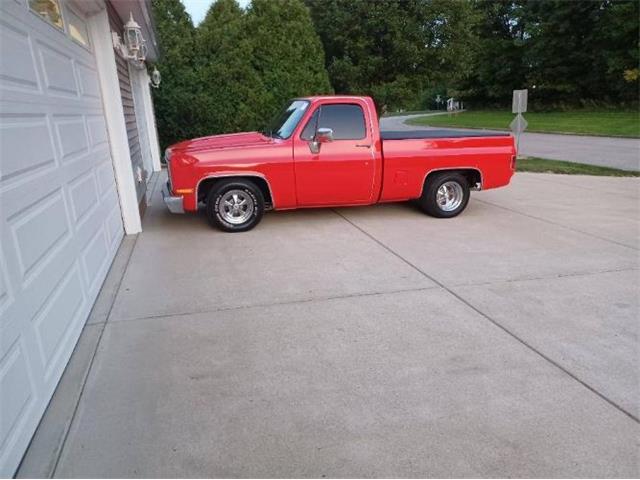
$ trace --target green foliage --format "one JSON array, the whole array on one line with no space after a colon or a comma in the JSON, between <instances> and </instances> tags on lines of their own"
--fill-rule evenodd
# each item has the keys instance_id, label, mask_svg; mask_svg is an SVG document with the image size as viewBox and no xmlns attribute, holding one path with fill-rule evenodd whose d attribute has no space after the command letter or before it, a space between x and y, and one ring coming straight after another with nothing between
<instances>
[{"instance_id":1,"label":"green foliage","mask_svg":"<svg viewBox=\"0 0 640 480\"><path fill-rule=\"evenodd\" d=\"M369 94L374 97L379 107L390 110L426 107L420 101L421 93L426 89L444 81L453 82L468 75L474 38L472 34L476 15L469 1L429 0L305 0L311 10L313 20L324 46L327 67L333 86L337 93Z\"/></svg>"},{"instance_id":2,"label":"green foliage","mask_svg":"<svg viewBox=\"0 0 640 480\"><path fill-rule=\"evenodd\" d=\"M153 0L153 10L157 33L161 48L161 58L157 65L162 74L161 88L153 89L153 96L158 130L160 138L160 142L163 147L182 139L189 138L194 133L192 128L200 114L195 101L199 81L194 71L195 61L195 31L190 17L186 12L180 0Z\"/></svg>"},{"instance_id":3,"label":"green foliage","mask_svg":"<svg viewBox=\"0 0 640 480\"><path fill-rule=\"evenodd\" d=\"M201 112L199 126L202 135L206 135L256 129L263 126L259 115L261 100L262 83L259 74L250 63L254 46L250 38L246 33L246 21L245 14L234 0L219 0L210 7L204 20L198 28L198 43L200 64L198 68L198 75L202 82L198 102Z\"/></svg>"},{"instance_id":4,"label":"green foliage","mask_svg":"<svg viewBox=\"0 0 640 480\"><path fill-rule=\"evenodd\" d=\"M163 147L182 139L219 133L260 129L291 97L332 92L324 66L324 55L320 41L314 30L307 7L299 0L254 0L248 11L243 11L234 0L219 0L213 3L201 25L195 29L180 0L152 0L162 54L159 66L162 73L162 84L154 93L160 140Z\"/></svg>"},{"instance_id":5,"label":"green foliage","mask_svg":"<svg viewBox=\"0 0 640 480\"><path fill-rule=\"evenodd\" d=\"M637 0L596 0L592 1L540 0L474 0L473 4L481 19L477 29L478 45L473 63L473 75L460 85L463 97L474 105L505 106L510 102L512 89L529 88L530 104L535 108L559 108L626 103L638 103L638 78L633 72L638 66L639 4Z\"/></svg>"},{"instance_id":6,"label":"green foliage","mask_svg":"<svg viewBox=\"0 0 640 480\"><path fill-rule=\"evenodd\" d=\"M253 0L247 13L246 28L253 40L253 48L251 64L263 82L261 102L256 106L263 121L271 117L281 108L286 100L294 97L333 92L324 65L324 54L321 42L316 34L307 9L300 0Z\"/></svg>"}]
</instances>

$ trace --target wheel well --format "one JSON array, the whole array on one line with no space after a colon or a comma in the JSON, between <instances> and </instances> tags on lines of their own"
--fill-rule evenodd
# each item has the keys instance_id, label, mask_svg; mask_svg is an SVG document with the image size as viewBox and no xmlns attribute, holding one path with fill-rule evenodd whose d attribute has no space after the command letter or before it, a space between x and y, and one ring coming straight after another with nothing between
<instances>
[{"instance_id":1,"label":"wheel well","mask_svg":"<svg viewBox=\"0 0 640 480\"><path fill-rule=\"evenodd\" d=\"M480 189L482 186L482 177L480 171L476 169L468 168L463 169L453 169L439 170L431 171L426 177L423 185L423 189L429 179L441 173L458 173L462 174L466 178L471 189L474 189L475 185L480 185Z\"/></svg>"},{"instance_id":2,"label":"wheel well","mask_svg":"<svg viewBox=\"0 0 640 480\"><path fill-rule=\"evenodd\" d=\"M268 183L264 178L256 176L245 176L240 175L236 176L227 176L206 178L199 183L198 190L198 202L205 202L210 191L215 185L221 181L230 179L237 180L247 180L253 182L262 192L265 202L265 206L268 210L273 207L273 202Z\"/></svg>"}]
</instances>

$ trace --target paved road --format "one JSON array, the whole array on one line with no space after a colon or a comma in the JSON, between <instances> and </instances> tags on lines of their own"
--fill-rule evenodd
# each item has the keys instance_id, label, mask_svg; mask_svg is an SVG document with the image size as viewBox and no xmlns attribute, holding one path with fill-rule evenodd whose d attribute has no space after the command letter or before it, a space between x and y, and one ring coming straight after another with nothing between
<instances>
[{"instance_id":1,"label":"paved road","mask_svg":"<svg viewBox=\"0 0 640 480\"><path fill-rule=\"evenodd\" d=\"M617 168L627 170L640 171L640 139L630 139L606 137L529 133L522 134L520 149L521 154L527 156L569 161ZM391 130L407 130L425 128L417 126L408 125L404 123L407 119L417 117L422 115L409 115L407 116L387 117L382 119L382 127Z\"/></svg>"},{"instance_id":2,"label":"paved road","mask_svg":"<svg viewBox=\"0 0 640 480\"><path fill-rule=\"evenodd\" d=\"M53 424L55 434L72 422L65 442L55 435L35 438L24 464L20 474L47 478L52 464L61 477L640 477L638 356L640 179L517 174L509 188L474 193L466 213L452 220L439 220L424 215L408 204L268 213L255 231L229 235L210 228L202 215L170 215L155 192L138 239L123 246L73 359L48 412L40 428ZM76 359L96 351L91 369L85 377ZM60 405L72 410L68 416L59 414ZM78 382L72 395L63 387ZM39 459L45 470L30 470Z\"/></svg>"}]
</instances>

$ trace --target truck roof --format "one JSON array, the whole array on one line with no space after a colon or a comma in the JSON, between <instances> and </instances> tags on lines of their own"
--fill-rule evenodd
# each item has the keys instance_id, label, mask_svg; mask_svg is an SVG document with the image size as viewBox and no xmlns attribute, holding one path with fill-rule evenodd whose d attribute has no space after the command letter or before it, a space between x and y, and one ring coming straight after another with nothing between
<instances>
[{"instance_id":1,"label":"truck roof","mask_svg":"<svg viewBox=\"0 0 640 480\"><path fill-rule=\"evenodd\" d=\"M303 100L316 101L324 99L344 100L346 101L358 99L361 100L371 100L371 98L367 96L347 95L315 95L317 96L300 97L299 99Z\"/></svg>"}]
</instances>

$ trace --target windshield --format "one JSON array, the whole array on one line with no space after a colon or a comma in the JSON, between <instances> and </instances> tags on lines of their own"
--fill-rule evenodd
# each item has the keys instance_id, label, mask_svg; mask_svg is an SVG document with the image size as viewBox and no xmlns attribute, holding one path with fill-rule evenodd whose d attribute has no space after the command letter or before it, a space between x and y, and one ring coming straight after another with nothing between
<instances>
[{"instance_id":1,"label":"windshield","mask_svg":"<svg viewBox=\"0 0 640 480\"><path fill-rule=\"evenodd\" d=\"M309 105L309 102L304 100L294 100L284 109L279 113L265 130L263 133L268 136L285 139L290 137Z\"/></svg>"}]
</instances>

